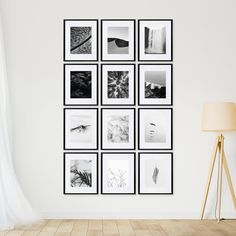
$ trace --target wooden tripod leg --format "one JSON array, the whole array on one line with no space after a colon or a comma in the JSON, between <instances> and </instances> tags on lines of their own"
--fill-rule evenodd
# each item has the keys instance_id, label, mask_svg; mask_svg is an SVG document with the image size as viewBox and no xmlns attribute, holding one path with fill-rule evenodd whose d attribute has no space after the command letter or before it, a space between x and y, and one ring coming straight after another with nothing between
<instances>
[{"instance_id":1,"label":"wooden tripod leg","mask_svg":"<svg viewBox=\"0 0 236 236\"><path fill-rule=\"evenodd\" d=\"M223 152L223 164L226 176L230 191L232 199L235 209L236 209L236 200L233 186L231 178L230 173L227 162L224 150Z\"/></svg>"},{"instance_id":2,"label":"wooden tripod leg","mask_svg":"<svg viewBox=\"0 0 236 236\"><path fill-rule=\"evenodd\" d=\"M219 183L218 194L217 192L218 196L218 213L217 222L219 223L221 218L220 213L221 215L221 205L222 189L222 179L223 163L223 151L224 143L224 139L221 135L220 142L220 156L218 173L219 179Z\"/></svg>"},{"instance_id":3,"label":"wooden tripod leg","mask_svg":"<svg viewBox=\"0 0 236 236\"><path fill-rule=\"evenodd\" d=\"M217 137L214 148L212 155L210 167L208 177L205 193L202 209L201 214L201 221L203 218L205 209L208 196L211 180L214 167L216 156L219 146L219 137Z\"/></svg>"}]
</instances>

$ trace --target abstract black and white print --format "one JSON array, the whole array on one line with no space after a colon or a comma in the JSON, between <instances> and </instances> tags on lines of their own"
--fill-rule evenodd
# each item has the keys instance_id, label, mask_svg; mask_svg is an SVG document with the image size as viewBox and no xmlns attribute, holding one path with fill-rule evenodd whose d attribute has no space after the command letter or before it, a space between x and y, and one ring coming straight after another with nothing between
<instances>
[{"instance_id":1,"label":"abstract black and white print","mask_svg":"<svg viewBox=\"0 0 236 236\"><path fill-rule=\"evenodd\" d=\"M103 20L101 21L102 25L102 50L101 52L102 56L102 60L107 61L134 61L135 49L135 21L133 20Z\"/></svg>"},{"instance_id":2,"label":"abstract black and white print","mask_svg":"<svg viewBox=\"0 0 236 236\"><path fill-rule=\"evenodd\" d=\"M150 116L151 114L145 116L145 127L144 125L145 133L145 142L148 143L162 143L166 142L166 124L161 123L158 119L155 119L155 117Z\"/></svg>"},{"instance_id":3,"label":"abstract black and white print","mask_svg":"<svg viewBox=\"0 0 236 236\"><path fill-rule=\"evenodd\" d=\"M166 194L171 194L172 192L172 154L170 153L140 153L139 156L139 193L143 193L149 194L147 193Z\"/></svg>"},{"instance_id":4,"label":"abstract black and white print","mask_svg":"<svg viewBox=\"0 0 236 236\"><path fill-rule=\"evenodd\" d=\"M107 166L108 164L107 177L107 188L125 188L129 185L128 181L129 165L129 161L127 160L108 160Z\"/></svg>"},{"instance_id":5,"label":"abstract black and white print","mask_svg":"<svg viewBox=\"0 0 236 236\"><path fill-rule=\"evenodd\" d=\"M70 50L72 54L91 54L92 52L91 48L92 46L92 36L91 31L92 33L92 27L71 27L70 30L71 39L71 43Z\"/></svg>"},{"instance_id":6,"label":"abstract black and white print","mask_svg":"<svg viewBox=\"0 0 236 236\"><path fill-rule=\"evenodd\" d=\"M70 140L71 142L82 143L90 143L92 140L92 117L91 115L84 115L80 114L82 115L73 115L69 118L71 119L70 122L71 126L70 127Z\"/></svg>"},{"instance_id":7,"label":"abstract black and white print","mask_svg":"<svg viewBox=\"0 0 236 236\"><path fill-rule=\"evenodd\" d=\"M129 71L108 71L108 92L107 97L110 98L129 98Z\"/></svg>"},{"instance_id":8,"label":"abstract black and white print","mask_svg":"<svg viewBox=\"0 0 236 236\"><path fill-rule=\"evenodd\" d=\"M107 124L107 139L109 143L128 143L129 141L129 116L127 115L111 115L107 117L108 126Z\"/></svg>"},{"instance_id":9,"label":"abstract black and white print","mask_svg":"<svg viewBox=\"0 0 236 236\"><path fill-rule=\"evenodd\" d=\"M152 19L154 20L138 20L139 28L139 60L144 61L171 61L172 59L172 20L156 20Z\"/></svg>"},{"instance_id":10,"label":"abstract black and white print","mask_svg":"<svg viewBox=\"0 0 236 236\"><path fill-rule=\"evenodd\" d=\"M133 153L102 153L102 194L134 194L135 190L135 185L134 187L135 179L135 154Z\"/></svg>"},{"instance_id":11,"label":"abstract black and white print","mask_svg":"<svg viewBox=\"0 0 236 236\"><path fill-rule=\"evenodd\" d=\"M64 194L97 194L98 192L98 154L96 153L74 152L72 153L64 153Z\"/></svg>"},{"instance_id":12,"label":"abstract black and white print","mask_svg":"<svg viewBox=\"0 0 236 236\"><path fill-rule=\"evenodd\" d=\"M101 80L102 88L102 105L134 105L135 103L135 65L133 64L102 64L102 76Z\"/></svg>"},{"instance_id":13,"label":"abstract black and white print","mask_svg":"<svg viewBox=\"0 0 236 236\"><path fill-rule=\"evenodd\" d=\"M145 54L162 54L166 53L166 27L154 28L145 27Z\"/></svg>"},{"instance_id":14,"label":"abstract black and white print","mask_svg":"<svg viewBox=\"0 0 236 236\"><path fill-rule=\"evenodd\" d=\"M166 72L164 71L146 71L145 74L145 98L166 98Z\"/></svg>"},{"instance_id":15,"label":"abstract black and white print","mask_svg":"<svg viewBox=\"0 0 236 236\"><path fill-rule=\"evenodd\" d=\"M172 143L172 116L171 109L148 109L140 108L139 111L139 145L140 149L171 149Z\"/></svg>"},{"instance_id":16,"label":"abstract black and white print","mask_svg":"<svg viewBox=\"0 0 236 236\"><path fill-rule=\"evenodd\" d=\"M84 160L71 160L70 163L71 183L71 187L92 187L92 160L86 159Z\"/></svg>"},{"instance_id":17,"label":"abstract black and white print","mask_svg":"<svg viewBox=\"0 0 236 236\"><path fill-rule=\"evenodd\" d=\"M172 65L168 64L139 64L139 104L142 105L172 105Z\"/></svg>"},{"instance_id":18,"label":"abstract black and white print","mask_svg":"<svg viewBox=\"0 0 236 236\"><path fill-rule=\"evenodd\" d=\"M98 91L97 81L98 65L92 64L65 64L64 67L64 85L65 83L64 90L65 94L64 101L64 105L97 105L98 101L97 97L98 95L97 91Z\"/></svg>"},{"instance_id":19,"label":"abstract black and white print","mask_svg":"<svg viewBox=\"0 0 236 236\"><path fill-rule=\"evenodd\" d=\"M67 61L95 61L98 59L97 56L97 43L98 31L97 33L98 27L98 21L96 20L78 20L66 19L68 20L64 20L64 60Z\"/></svg>"},{"instance_id":20,"label":"abstract black and white print","mask_svg":"<svg viewBox=\"0 0 236 236\"><path fill-rule=\"evenodd\" d=\"M92 72L90 71L71 71L71 96L69 97L78 99L81 98L91 98L92 96L92 80L91 75L92 77Z\"/></svg>"},{"instance_id":21,"label":"abstract black and white print","mask_svg":"<svg viewBox=\"0 0 236 236\"><path fill-rule=\"evenodd\" d=\"M75 108L72 108L68 109L64 109L64 120L65 118L64 127L64 148L67 150L82 149L97 149L97 109L91 109L87 108L85 109Z\"/></svg>"},{"instance_id":22,"label":"abstract black and white print","mask_svg":"<svg viewBox=\"0 0 236 236\"><path fill-rule=\"evenodd\" d=\"M109 27L107 28L108 36L107 38L108 42L108 50L107 48L108 54L128 54L129 52L129 28L127 27Z\"/></svg>"},{"instance_id":23,"label":"abstract black and white print","mask_svg":"<svg viewBox=\"0 0 236 236\"><path fill-rule=\"evenodd\" d=\"M101 117L102 123L101 133L102 143L102 149L106 149L110 150L115 149L134 149L135 140L134 133L135 120L134 117L134 109L127 109L121 108L123 109L111 108L102 108L102 119Z\"/></svg>"}]
</instances>

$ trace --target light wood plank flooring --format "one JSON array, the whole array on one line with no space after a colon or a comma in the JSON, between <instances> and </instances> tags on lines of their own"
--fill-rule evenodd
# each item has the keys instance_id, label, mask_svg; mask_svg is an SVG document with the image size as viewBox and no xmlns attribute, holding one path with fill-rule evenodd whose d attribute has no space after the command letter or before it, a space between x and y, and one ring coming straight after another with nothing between
<instances>
[{"instance_id":1,"label":"light wood plank flooring","mask_svg":"<svg viewBox=\"0 0 236 236\"><path fill-rule=\"evenodd\" d=\"M218 224L216 221L210 220L198 221L200 220L45 220L34 225L26 227L21 227L8 231L0 231L0 236L236 236L236 220L226 220L222 221Z\"/></svg>"}]
</instances>

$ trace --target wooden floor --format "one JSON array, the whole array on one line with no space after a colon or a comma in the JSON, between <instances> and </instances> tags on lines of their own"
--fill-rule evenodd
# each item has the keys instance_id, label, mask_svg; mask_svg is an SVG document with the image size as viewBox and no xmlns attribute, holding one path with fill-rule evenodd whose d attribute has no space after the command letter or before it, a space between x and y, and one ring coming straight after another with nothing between
<instances>
[{"instance_id":1,"label":"wooden floor","mask_svg":"<svg viewBox=\"0 0 236 236\"><path fill-rule=\"evenodd\" d=\"M0 236L54 236L113 236L184 236L236 236L236 220L225 220L218 224L216 221L208 220L204 221L192 220L44 220L35 225L28 227L22 227L9 231L0 231Z\"/></svg>"}]
</instances>

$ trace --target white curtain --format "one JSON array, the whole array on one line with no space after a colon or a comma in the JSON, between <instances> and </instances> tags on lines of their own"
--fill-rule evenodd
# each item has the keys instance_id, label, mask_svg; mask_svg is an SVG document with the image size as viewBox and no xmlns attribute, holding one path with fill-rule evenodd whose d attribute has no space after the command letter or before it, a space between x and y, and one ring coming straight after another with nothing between
<instances>
[{"instance_id":1,"label":"white curtain","mask_svg":"<svg viewBox=\"0 0 236 236\"><path fill-rule=\"evenodd\" d=\"M0 230L12 228L17 225L24 225L32 223L38 220L39 218L30 205L26 199L20 187L15 174L13 165L12 160L10 144L9 123L9 113L8 94L7 77L4 52L3 35L1 16L0 17Z\"/></svg>"}]
</instances>

